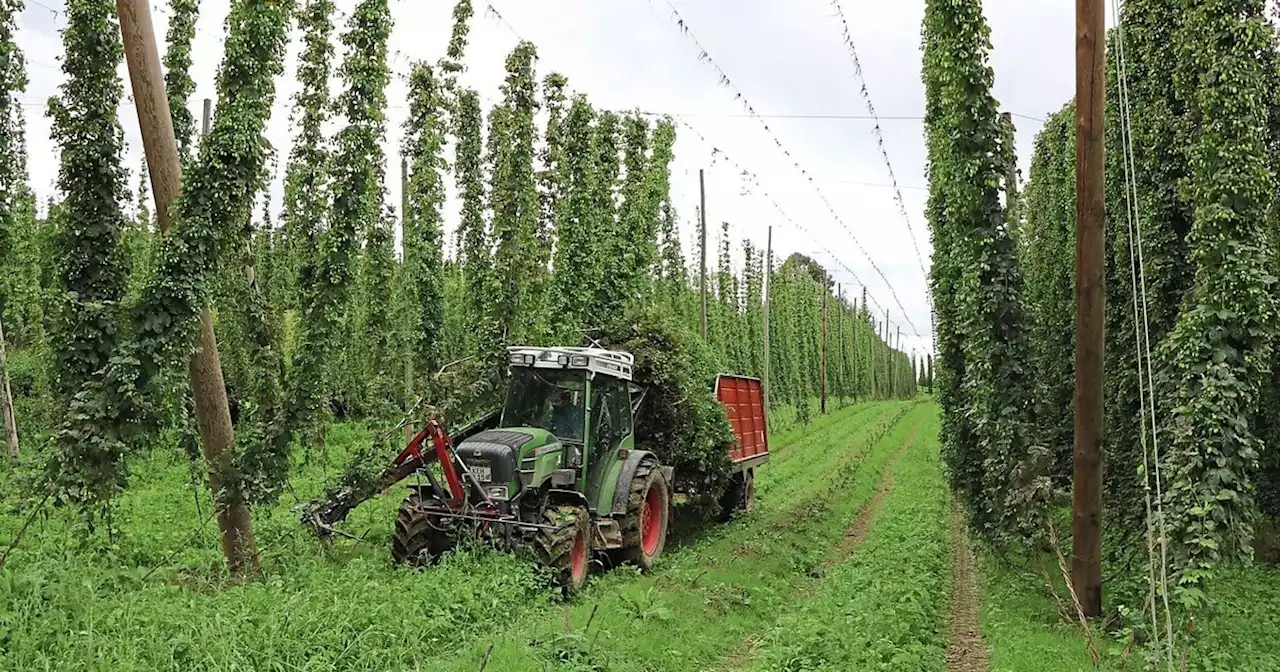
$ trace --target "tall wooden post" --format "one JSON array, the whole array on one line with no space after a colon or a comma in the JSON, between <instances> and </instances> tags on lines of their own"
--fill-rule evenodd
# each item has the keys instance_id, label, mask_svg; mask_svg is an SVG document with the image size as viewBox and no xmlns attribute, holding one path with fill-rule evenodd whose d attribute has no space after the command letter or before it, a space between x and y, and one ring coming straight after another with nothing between
<instances>
[{"instance_id":1,"label":"tall wooden post","mask_svg":"<svg viewBox=\"0 0 1280 672\"><path fill-rule=\"evenodd\" d=\"M188 364L203 454L209 471L210 486L214 494L222 550L233 574L258 568L258 560L249 508L244 502L228 501L221 480L232 468L234 437L225 384L216 342L212 315L207 307L202 311L198 350ZM181 166L149 8L148 0L117 0L120 27L155 203L157 222L162 235L172 226L170 208L181 189Z\"/></svg>"},{"instance_id":2,"label":"tall wooden post","mask_svg":"<svg viewBox=\"0 0 1280 672\"><path fill-rule=\"evenodd\" d=\"M827 408L827 391L828 335L827 321L828 309L828 290L824 285L822 294L821 313L821 337L820 360L820 412L825 415Z\"/></svg>"},{"instance_id":3,"label":"tall wooden post","mask_svg":"<svg viewBox=\"0 0 1280 672\"><path fill-rule=\"evenodd\" d=\"M707 305L707 238L706 215L706 200L704 176L704 171L700 168L699 173L700 207L699 209L700 245L700 331L702 338L706 340L708 332Z\"/></svg>"},{"instance_id":4,"label":"tall wooden post","mask_svg":"<svg viewBox=\"0 0 1280 672\"><path fill-rule=\"evenodd\" d=\"M1073 510L1073 583L1085 616L1094 617L1102 613L1101 538L1102 482L1105 276L1104 271L1104 181L1105 155L1103 121L1105 98L1105 25L1103 0L1077 0L1076 61L1076 158L1077 334L1075 356Z\"/></svg>"},{"instance_id":5,"label":"tall wooden post","mask_svg":"<svg viewBox=\"0 0 1280 672\"><path fill-rule=\"evenodd\" d=\"M772 251L771 247L772 235L772 227L768 226L764 267L762 291L764 297L763 322L764 360L762 382L762 394L766 415L769 407L770 379L771 362L770 355L770 323L772 280Z\"/></svg>"},{"instance_id":6,"label":"tall wooden post","mask_svg":"<svg viewBox=\"0 0 1280 672\"><path fill-rule=\"evenodd\" d=\"M895 371L900 377L901 373L897 371L896 357L901 351L901 326L898 324L894 348L894 357L893 361L895 362ZM906 392L905 388L897 391L899 396L904 396ZM898 384L898 379L895 375L895 384Z\"/></svg>"},{"instance_id":7,"label":"tall wooden post","mask_svg":"<svg viewBox=\"0 0 1280 672\"><path fill-rule=\"evenodd\" d=\"M843 332L843 317L844 311L842 285L837 283L837 292L836 314L837 322L837 341L838 345L837 354L837 374L836 381L837 395L843 408L845 403L846 389L846 369L845 344Z\"/></svg>"},{"instance_id":8,"label":"tall wooden post","mask_svg":"<svg viewBox=\"0 0 1280 672\"><path fill-rule=\"evenodd\" d=\"M19 440L7 367L6 349L2 323L0 323L0 414L4 430L8 454L10 458L18 458L20 449ZM0 315L0 322L2 322L2 315Z\"/></svg>"},{"instance_id":9,"label":"tall wooden post","mask_svg":"<svg viewBox=\"0 0 1280 672\"><path fill-rule=\"evenodd\" d=\"M853 377L853 394L854 402L857 404L858 394L861 389L862 376L861 367L861 359L859 347L859 312L856 294L851 306L853 320L851 324L851 335L853 359L852 365Z\"/></svg>"},{"instance_id":10,"label":"tall wooden post","mask_svg":"<svg viewBox=\"0 0 1280 672\"><path fill-rule=\"evenodd\" d=\"M892 398L894 385L892 348L890 336L890 311L886 308L885 316L882 326L881 340L884 344L886 356L885 367L885 375L883 387L883 391L885 398Z\"/></svg>"},{"instance_id":11,"label":"tall wooden post","mask_svg":"<svg viewBox=\"0 0 1280 672\"><path fill-rule=\"evenodd\" d=\"M878 384L879 386L877 371L877 347L878 325L875 316L870 316L871 323L870 326L873 336L871 340L871 345L869 355L868 369L870 373L869 398L873 400L878 399Z\"/></svg>"},{"instance_id":12,"label":"tall wooden post","mask_svg":"<svg viewBox=\"0 0 1280 672\"><path fill-rule=\"evenodd\" d=\"M408 247L405 243L408 233L408 196L409 174L407 161L403 156L400 163L401 177L400 181L401 191L400 207L401 221L401 236L404 261L408 261ZM407 417L411 411L414 402L413 385L413 367L414 351L410 346L405 353L404 372L404 411ZM415 432L413 421L407 421L403 429L403 440L406 445L412 440ZM410 284L416 281L413 277L406 275L405 282ZM423 375L429 375L428 371Z\"/></svg>"}]
</instances>

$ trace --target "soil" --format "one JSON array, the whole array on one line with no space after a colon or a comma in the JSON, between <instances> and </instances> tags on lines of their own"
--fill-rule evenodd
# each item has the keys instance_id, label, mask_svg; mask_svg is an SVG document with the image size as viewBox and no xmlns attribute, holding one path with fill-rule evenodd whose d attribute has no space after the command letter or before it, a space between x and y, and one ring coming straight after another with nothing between
<instances>
[{"instance_id":1,"label":"soil","mask_svg":"<svg viewBox=\"0 0 1280 672\"><path fill-rule=\"evenodd\" d=\"M963 511L958 506L953 505L951 520L952 562L952 589L949 619L949 641L946 654L948 672L985 672L990 666L989 651L980 631L980 605L979 572L969 544Z\"/></svg>"}]
</instances>

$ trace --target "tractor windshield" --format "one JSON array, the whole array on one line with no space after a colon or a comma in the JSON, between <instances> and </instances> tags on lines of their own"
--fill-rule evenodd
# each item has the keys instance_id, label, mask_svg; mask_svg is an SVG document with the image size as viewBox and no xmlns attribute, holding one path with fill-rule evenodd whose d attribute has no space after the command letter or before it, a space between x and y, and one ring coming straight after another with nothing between
<instances>
[{"instance_id":1,"label":"tractor windshield","mask_svg":"<svg viewBox=\"0 0 1280 672\"><path fill-rule=\"evenodd\" d=\"M531 367L513 367L501 424L506 427L534 427L548 430L559 439L579 442L583 440L585 398L585 372L581 370L563 369L539 369Z\"/></svg>"}]
</instances>

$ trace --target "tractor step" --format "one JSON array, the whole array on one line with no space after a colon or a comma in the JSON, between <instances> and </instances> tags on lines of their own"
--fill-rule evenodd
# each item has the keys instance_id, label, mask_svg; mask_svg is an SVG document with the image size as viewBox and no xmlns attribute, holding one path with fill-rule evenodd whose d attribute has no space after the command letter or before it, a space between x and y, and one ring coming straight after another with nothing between
<instances>
[{"instance_id":1,"label":"tractor step","mask_svg":"<svg viewBox=\"0 0 1280 672\"><path fill-rule=\"evenodd\" d=\"M612 518L597 518L595 524L597 539L595 545L596 550L610 550L621 548L623 544L622 532L618 521Z\"/></svg>"}]
</instances>

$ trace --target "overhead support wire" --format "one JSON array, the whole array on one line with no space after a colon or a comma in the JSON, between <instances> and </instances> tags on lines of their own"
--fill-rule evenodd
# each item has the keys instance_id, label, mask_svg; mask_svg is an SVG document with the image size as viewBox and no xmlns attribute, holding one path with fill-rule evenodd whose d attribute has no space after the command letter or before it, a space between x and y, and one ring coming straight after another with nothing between
<instances>
[{"instance_id":1,"label":"overhead support wire","mask_svg":"<svg viewBox=\"0 0 1280 672\"><path fill-rule=\"evenodd\" d=\"M860 277L833 252L823 244L821 239L807 228L795 221L769 192L763 187L758 176L752 171L746 168L726 152L712 143L696 129L683 120L678 120L690 133L710 148L713 160L722 159L731 165L743 179L756 189L760 195L770 202L773 207L787 224L808 236L820 250L852 277L854 281L865 289L867 285ZM885 313L885 308L868 289L867 298L876 308L877 313ZM917 338L923 339L908 322ZM652 114L640 112L645 115Z\"/></svg>"},{"instance_id":2,"label":"overhead support wire","mask_svg":"<svg viewBox=\"0 0 1280 672\"><path fill-rule=\"evenodd\" d=\"M873 121L872 132L876 139L879 150L886 166L894 194L894 199L907 230L917 257L919 267L925 280L927 300L932 310L932 298L929 280L930 275L923 262L923 255L918 245L898 182L887 151L879 119L868 88L860 60L846 19L839 0L830 0L841 26L843 41L851 56L855 74L858 80L860 94Z\"/></svg>"},{"instance_id":3,"label":"overhead support wire","mask_svg":"<svg viewBox=\"0 0 1280 672\"><path fill-rule=\"evenodd\" d=\"M853 232L840 217L813 177L798 161L782 142L769 124L758 113L742 91L728 76L724 69L717 63L693 33L679 11L670 0L665 1L681 34L690 39L699 51L698 59L710 65L718 75L719 83L732 91L735 100L739 101L750 115L759 121L780 151L792 162L794 167L807 179L834 220L848 235L884 283L915 335L923 340L918 331L908 316L908 312L898 296L892 284Z\"/></svg>"}]
</instances>

